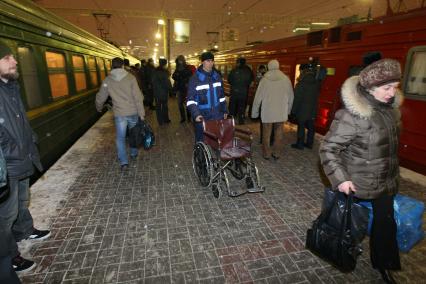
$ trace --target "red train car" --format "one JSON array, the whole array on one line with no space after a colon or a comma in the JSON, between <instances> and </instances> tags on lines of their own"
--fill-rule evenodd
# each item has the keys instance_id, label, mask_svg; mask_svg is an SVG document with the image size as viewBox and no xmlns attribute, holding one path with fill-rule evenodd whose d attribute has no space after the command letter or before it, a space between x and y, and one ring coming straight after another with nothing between
<instances>
[{"instance_id":1,"label":"red train car","mask_svg":"<svg viewBox=\"0 0 426 284\"><path fill-rule=\"evenodd\" d=\"M400 153L401 165L426 175L426 9L416 9L409 12L388 17L383 17L367 22L350 24L283 39L276 40L258 45L218 53L215 57L216 68L222 72L225 80L225 90L229 87L226 83L226 76L234 66L237 58L241 56L245 57L249 66L256 72L257 68L272 59L277 59L280 63L280 68L294 82L298 75L299 64L306 63L311 56L327 71L321 87L316 124L317 131L323 134L327 131L336 111L340 108L340 88L342 84L352 71L362 66L362 56L366 53L372 51L380 51L384 57L398 59L404 68L404 75L401 87L405 97L402 112L403 127L401 135ZM255 86L251 91L249 96L253 98Z\"/></svg>"}]
</instances>

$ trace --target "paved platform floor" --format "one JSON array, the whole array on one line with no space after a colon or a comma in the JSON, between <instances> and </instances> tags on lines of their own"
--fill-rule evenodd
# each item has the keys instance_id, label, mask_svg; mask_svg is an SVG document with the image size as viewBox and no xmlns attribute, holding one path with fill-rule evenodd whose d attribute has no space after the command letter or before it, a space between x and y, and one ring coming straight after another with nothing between
<instances>
[{"instance_id":1,"label":"paved platform floor","mask_svg":"<svg viewBox=\"0 0 426 284\"><path fill-rule=\"evenodd\" d=\"M35 270L21 277L22 283L381 283L380 275L370 267L368 244L368 237L364 242L364 251L354 272L343 274L311 254L304 247L305 234L313 219L319 214L324 187L319 168L317 142L313 150L294 150L289 145L295 138L295 130L286 124L283 156L277 161L266 161L261 158L260 146L256 134L253 150L256 163L259 169L262 183L267 189L264 193L248 194L235 198L215 199L210 191L199 186L191 165L193 134L191 123L180 124L174 99L171 103L171 124L159 127L152 113L147 116L155 130L157 145L149 151L142 151L137 159L126 172L122 173L116 160L113 123L110 114L103 117L104 123L97 127L101 142L77 165L81 172L67 189L67 199L57 204L56 213L49 221L53 234L49 240L33 244L27 254L39 264ZM422 241L409 253L401 254L403 270L395 275L401 283L426 283L426 241ZM400 192L426 202L425 187L407 180L402 180ZM258 123L250 122L246 125L258 133ZM69 163L79 163L78 159L69 156ZM36 214L37 208L30 209Z\"/></svg>"}]
</instances>

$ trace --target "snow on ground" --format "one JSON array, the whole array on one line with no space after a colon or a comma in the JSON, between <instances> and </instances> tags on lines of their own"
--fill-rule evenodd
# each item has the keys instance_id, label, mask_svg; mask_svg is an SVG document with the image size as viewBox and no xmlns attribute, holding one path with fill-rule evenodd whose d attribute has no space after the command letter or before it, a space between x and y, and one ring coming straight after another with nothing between
<instances>
[{"instance_id":1,"label":"snow on ground","mask_svg":"<svg viewBox=\"0 0 426 284\"><path fill-rule=\"evenodd\" d=\"M59 211L59 205L66 202L69 194L68 190L80 174L85 169L81 165L90 159L99 140L101 140L105 128L110 128L112 119L112 112L108 112L103 116L99 120L40 178L31 187L31 196L30 211L34 220L34 226L39 229L48 229ZM27 254L31 246L31 241L20 241L19 246L20 250L23 255Z\"/></svg>"}]
</instances>

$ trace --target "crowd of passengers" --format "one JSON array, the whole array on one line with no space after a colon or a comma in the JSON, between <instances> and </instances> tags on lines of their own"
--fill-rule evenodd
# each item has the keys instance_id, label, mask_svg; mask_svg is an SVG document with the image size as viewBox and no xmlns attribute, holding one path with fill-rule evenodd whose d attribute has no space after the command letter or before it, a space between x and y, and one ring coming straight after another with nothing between
<instances>
[{"instance_id":1,"label":"crowd of passengers","mask_svg":"<svg viewBox=\"0 0 426 284\"><path fill-rule=\"evenodd\" d=\"M281 71L278 60L272 60L265 66L260 67L255 78L244 58L239 58L236 65L227 78L230 85L230 103L227 107L221 74L214 66L214 56L210 51L201 54L201 65L197 68L186 63L183 56L177 56L172 86L166 60L161 58L156 68L152 59L142 60L140 66L130 67L128 61L118 58L112 59L112 70L104 80L96 96L96 109L101 112L107 99L111 97L116 131L116 143L118 160L123 171L128 168L129 160L137 160L138 149L132 147L128 156L126 142L126 130L145 118L145 106L155 111L159 125L171 123L168 114L168 100L171 93L176 94L182 123L192 120L195 130L195 141L203 141L202 121L227 119L228 113L237 118L238 123L244 123L250 85L255 83L256 91L251 111L251 118L260 118L262 129L263 159L279 159L282 150L283 124L292 113L297 121L297 141L290 146L299 150L306 148L312 149L314 141L314 123L321 80L313 63L302 64L295 88L288 77ZM367 62L358 75L352 76L345 81L341 90L343 108L338 111L319 149L322 164L333 188L346 194L353 193L356 198L372 200L374 218L370 240L370 254L373 267L378 270L387 283L394 283L390 271L401 269L396 238L396 227L393 210L393 199L398 190L399 171L397 154L399 135L401 97L398 90L401 73L400 65L396 60L376 58L374 62ZM34 261L23 258L19 253L17 243L23 239L42 240L50 237L51 231L35 229L29 209L29 179L35 168L42 169L36 144L37 140L29 124L21 98L18 81L17 62L9 47L0 44L0 236L0 283L20 283L16 273L28 271L35 267ZM271 149L271 135L274 141ZM305 139L305 127L308 131Z\"/></svg>"}]
</instances>

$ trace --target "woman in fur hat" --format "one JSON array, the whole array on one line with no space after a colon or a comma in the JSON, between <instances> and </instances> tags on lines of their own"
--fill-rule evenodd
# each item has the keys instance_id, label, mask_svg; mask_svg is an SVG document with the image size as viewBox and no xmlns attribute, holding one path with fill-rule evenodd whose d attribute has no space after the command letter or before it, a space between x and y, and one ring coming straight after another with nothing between
<instances>
[{"instance_id":1,"label":"woman in fur hat","mask_svg":"<svg viewBox=\"0 0 426 284\"><path fill-rule=\"evenodd\" d=\"M394 218L393 203L394 195L398 192L399 178L398 146L399 142L400 108L402 100L398 87L401 76L401 68L399 63L392 59L382 59L371 64L361 71L360 75L348 78L342 86L342 99L344 108L337 112L329 130L320 148L320 157L324 170L334 189L349 195L351 191L356 198L371 200L373 209L373 222L370 240L370 255L373 268L377 269L386 283L395 283L389 270L401 270L399 252L396 237L396 224Z\"/></svg>"}]
</instances>

